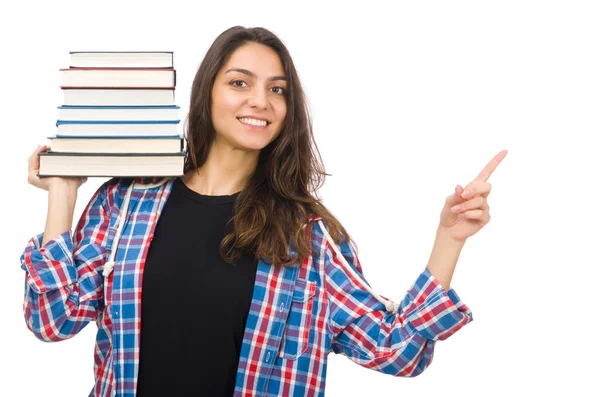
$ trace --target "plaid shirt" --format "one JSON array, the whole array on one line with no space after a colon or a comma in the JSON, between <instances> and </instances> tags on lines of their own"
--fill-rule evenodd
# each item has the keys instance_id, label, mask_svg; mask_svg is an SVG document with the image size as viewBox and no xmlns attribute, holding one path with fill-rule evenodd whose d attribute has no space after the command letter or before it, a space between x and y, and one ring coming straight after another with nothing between
<instances>
[{"instance_id":1,"label":"plaid shirt","mask_svg":"<svg viewBox=\"0 0 600 397\"><path fill-rule=\"evenodd\" d=\"M432 361L435 342L447 338L473 319L471 312L452 289L446 291L425 267L397 306L372 291L364 278L355 247L344 240L335 245L319 217L313 217L306 231L314 253L297 266L276 269L265 261L259 260L251 306L246 325L236 379L235 396L320 396L324 395L328 352L343 354L358 364L393 376L414 377L423 372ZM171 190L173 179L150 185L142 185L143 180L113 179L100 187L86 207L73 235L66 231L41 247L42 234L32 238L21 256L21 266L25 271L24 314L28 328L42 341L60 341L74 336L92 320L98 327L94 358L95 384L89 396L133 397L136 393L140 342L142 273L157 221Z\"/></svg>"}]
</instances>

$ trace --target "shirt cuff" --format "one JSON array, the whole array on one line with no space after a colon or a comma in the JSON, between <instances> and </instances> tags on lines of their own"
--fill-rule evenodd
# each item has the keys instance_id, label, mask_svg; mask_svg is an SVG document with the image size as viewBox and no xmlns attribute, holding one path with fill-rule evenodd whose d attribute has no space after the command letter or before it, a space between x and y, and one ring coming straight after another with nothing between
<instances>
[{"instance_id":1,"label":"shirt cuff","mask_svg":"<svg viewBox=\"0 0 600 397\"><path fill-rule=\"evenodd\" d=\"M73 283L77 281L77 271L72 259L73 245L70 231L66 231L50 240L42 247L43 233L31 238L21 256L21 268L26 271L26 281L33 291L37 293L45 293L49 291L55 290Z\"/></svg>"},{"instance_id":2,"label":"shirt cuff","mask_svg":"<svg viewBox=\"0 0 600 397\"><path fill-rule=\"evenodd\" d=\"M473 320L472 312L461 300L455 290L451 287L447 292L426 267L408 291L406 299L400 309L406 313L407 322L420 334L428 339L434 340L442 340L446 339Z\"/></svg>"}]
</instances>

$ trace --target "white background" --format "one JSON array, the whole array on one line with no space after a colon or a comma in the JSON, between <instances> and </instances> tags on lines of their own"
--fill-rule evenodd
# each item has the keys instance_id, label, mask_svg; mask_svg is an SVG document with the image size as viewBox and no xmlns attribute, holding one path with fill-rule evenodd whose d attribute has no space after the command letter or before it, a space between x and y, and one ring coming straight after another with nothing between
<instances>
[{"instance_id":1,"label":"white background","mask_svg":"<svg viewBox=\"0 0 600 397\"><path fill-rule=\"evenodd\" d=\"M26 184L27 157L53 133L61 99L59 68L69 67L69 51L98 50L174 50L178 86L175 94L183 116L188 112L191 81L208 47L220 32L234 25L263 26L277 34L289 48L310 101L316 138L330 176L320 192L326 206L342 221L357 242L366 277L378 292L398 302L427 262L444 199L456 185L469 183L498 151L508 148L509 154L491 178L491 222L466 243L451 284L474 313L474 321L446 341L438 343L432 365L418 378L395 378L360 367L342 356L330 355L326 392L327 396L413 396L600 395L598 377L600 351L597 315L599 266L598 147L600 92L600 8L595 1L434 1L391 4L375 1L329 5L325 2L136 2L9 2L2 7L1 41L2 95L2 208L1 247L3 270L0 298L1 396L85 396L93 386L93 347L96 328L92 323L72 340L49 344L38 341L26 328L22 313L23 273L18 259L30 236L43 231L46 213L46 193ZM95 190L106 179L91 179L80 189L76 219Z\"/></svg>"}]
</instances>

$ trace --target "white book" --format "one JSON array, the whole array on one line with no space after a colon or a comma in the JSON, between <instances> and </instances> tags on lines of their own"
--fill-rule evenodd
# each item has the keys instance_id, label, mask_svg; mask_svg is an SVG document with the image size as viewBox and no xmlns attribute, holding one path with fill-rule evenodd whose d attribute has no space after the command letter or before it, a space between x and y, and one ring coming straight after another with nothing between
<instances>
[{"instance_id":1,"label":"white book","mask_svg":"<svg viewBox=\"0 0 600 397\"><path fill-rule=\"evenodd\" d=\"M170 137L135 137L131 138L113 137L49 137L51 150L52 152L65 153L164 153L177 153L183 151L183 140L179 135Z\"/></svg>"},{"instance_id":2,"label":"white book","mask_svg":"<svg viewBox=\"0 0 600 397\"><path fill-rule=\"evenodd\" d=\"M83 68L70 68L68 69L60 69L62 76L62 87L124 87L128 88L135 87L175 87L176 83L175 69L124 69L105 69Z\"/></svg>"},{"instance_id":3,"label":"white book","mask_svg":"<svg viewBox=\"0 0 600 397\"><path fill-rule=\"evenodd\" d=\"M118 122L82 122L57 120L57 136L77 136L81 137L88 136L102 137L113 136L119 136L123 137L132 136L170 136L179 135L178 130L179 120L160 122L162 121L148 122L128 122L124 121Z\"/></svg>"},{"instance_id":4,"label":"white book","mask_svg":"<svg viewBox=\"0 0 600 397\"><path fill-rule=\"evenodd\" d=\"M152 177L179 176L183 175L185 153L169 154L106 154L102 153L88 154L56 153L49 152L40 153L40 166L38 176L69 176L92 177Z\"/></svg>"},{"instance_id":5,"label":"white book","mask_svg":"<svg viewBox=\"0 0 600 397\"><path fill-rule=\"evenodd\" d=\"M179 119L179 106L59 106L59 120L125 120L129 121L138 120L175 120Z\"/></svg>"},{"instance_id":6,"label":"white book","mask_svg":"<svg viewBox=\"0 0 600 397\"><path fill-rule=\"evenodd\" d=\"M63 105L82 106L134 106L157 105L175 105L175 89L91 89L69 88L63 88Z\"/></svg>"},{"instance_id":7,"label":"white book","mask_svg":"<svg viewBox=\"0 0 600 397\"><path fill-rule=\"evenodd\" d=\"M143 67L170 68L174 66L173 56L173 52L147 51L135 51L130 52L124 51L70 51L70 67L122 67L126 68Z\"/></svg>"}]
</instances>

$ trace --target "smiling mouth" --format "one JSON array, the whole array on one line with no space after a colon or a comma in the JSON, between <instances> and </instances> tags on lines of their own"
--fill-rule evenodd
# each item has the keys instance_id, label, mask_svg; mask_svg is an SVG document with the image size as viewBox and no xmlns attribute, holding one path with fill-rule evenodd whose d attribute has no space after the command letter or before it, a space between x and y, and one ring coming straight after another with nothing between
<instances>
[{"instance_id":1,"label":"smiling mouth","mask_svg":"<svg viewBox=\"0 0 600 397\"><path fill-rule=\"evenodd\" d=\"M259 120L251 118L237 118L241 123L257 127L265 127L272 123L265 120Z\"/></svg>"}]
</instances>

